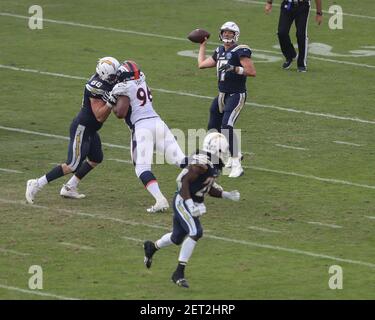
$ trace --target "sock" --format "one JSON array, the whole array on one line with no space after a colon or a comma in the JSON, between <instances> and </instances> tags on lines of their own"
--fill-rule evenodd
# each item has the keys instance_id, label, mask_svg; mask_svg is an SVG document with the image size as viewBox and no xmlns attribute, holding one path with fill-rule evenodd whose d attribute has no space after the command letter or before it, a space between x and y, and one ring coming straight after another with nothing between
<instances>
[{"instance_id":1,"label":"sock","mask_svg":"<svg viewBox=\"0 0 375 320\"><path fill-rule=\"evenodd\" d=\"M38 179L37 178L37 182L39 186L40 187L44 187L47 183L48 185L48 182L45 174L44 176L43 176Z\"/></svg>"},{"instance_id":2,"label":"sock","mask_svg":"<svg viewBox=\"0 0 375 320\"><path fill-rule=\"evenodd\" d=\"M157 201L159 201L165 198L161 192L157 181L155 179L154 181L150 181L146 188L156 200Z\"/></svg>"},{"instance_id":3,"label":"sock","mask_svg":"<svg viewBox=\"0 0 375 320\"><path fill-rule=\"evenodd\" d=\"M178 259L180 263L184 263L186 264L190 258L192 254L196 244L196 241L189 237L187 237L182 244L180 251L179 257Z\"/></svg>"},{"instance_id":4,"label":"sock","mask_svg":"<svg viewBox=\"0 0 375 320\"><path fill-rule=\"evenodd\" d=\"M73 175L69 181L66 183L71 187L75 188L77 187L79 182L80 182L80 179L75 175Z\"/></svg>"},{"instance_id":5,"label":"sock","mask_svg":"<svg viewBox=\"0 0 375 320\"><path fill-rule=\"evenodd\" d=\"M159 249L170 245L174 243L171 241L171 237L172 233L171 232L162 236L159 240L155 241L155 245L156 249Z\"/></svg>"},{"instance_id":6,"label":"sock","mask_svg":"<svg viewBox=\"0 0 375 320\"><path fill-rule=\"evenodd\" d=\"M151 171L144 171L139 177L146 188L156 200L157 201L161 200L165 198L161 192L157 181L156 178Z\"/></svg>"},{"instance_id":7,"label":"sock","mask_svg":"<svg viewBox=\"0 0 375 320\"><path fill-rule=\"evenodd\" d=\"M181 274L179 275L184 275L184 272L186 264L187 263L183 262L179 261L179 262L176 269L176 273Z\"/></svg>"},{"instance_id":8,"label":"sock","mask_svg":"<svg viewBox=\"0 0 375 320\"><path fill-rule=\"evenodd\" d=\"M85 160L79 167L75 174L79 180L80 180L94 168Z\"/></svg>"},{"instance_id":9,"label":"sock","mask_svg":"<svg viewBox=\"0 0 375 320\"><path fill-rule=\"evenodd\" d=\"M45 175L48 182L48 183L65 175L64 174L64 173L61 165L58 166L54 168L49 172Z\"/></svg>"}]
</instances>

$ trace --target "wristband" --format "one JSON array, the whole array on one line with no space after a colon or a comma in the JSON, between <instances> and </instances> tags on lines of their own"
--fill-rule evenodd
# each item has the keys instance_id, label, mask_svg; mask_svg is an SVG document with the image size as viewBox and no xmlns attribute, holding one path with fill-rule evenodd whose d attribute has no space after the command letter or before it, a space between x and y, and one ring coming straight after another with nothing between
<instances>
[{"instance_id":1,"label":"wristband","mask_svg":"<svg viewBox=\"0 0 375 320\"><path fill-rule=\"evenodd\" d=\"M237 72L236 73L240 75L243 75L244 73L244 68L239 66L237 68Z\"/></svg>"},{"instance_id":2,"label":"wristband","mask_svg":"<svg viewBox=\"0 0 375 320\"><path fill-rule=\"evenodd\" d=\"M323 12L319 11L318 12L317 10L316 15L323 16Z\"/></svg>"}]
</instances>

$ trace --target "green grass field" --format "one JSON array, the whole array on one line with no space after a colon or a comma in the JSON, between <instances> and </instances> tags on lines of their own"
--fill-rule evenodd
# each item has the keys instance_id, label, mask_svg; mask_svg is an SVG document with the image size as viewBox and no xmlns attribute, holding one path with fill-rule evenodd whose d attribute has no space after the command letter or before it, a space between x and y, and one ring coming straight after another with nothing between
<instances>
[{"instance_id":1,"label":"green grass field","mask_svg":"<svg viewBox=\"0 0 375 320\"><path fill-rule=\"evenodd\" d=\"M264 6L256 1L191 0L85 1L37 1L42 7L45 21L42 30L28 29L28 8L35 3L29 0L1 0L0 5L0 99L0 299L44 299L65 298L92 299L375 299L375 141L375 89L375 4L373 0L362 0L360 6L351 0L339 1L344 11L343 30L330 30L328 9L335 1L323 0L324 22L319 28L314 21L314 12L310 14L309 41L314 51L309 54L309 71L305 74L297 73L295 64L289 71L281 70L282 56L274 46L278 43L276 33L279 11L278 0L270 16L264 15ZM100 132L104 145L105 162L82 181L79 188L88 198L78 201L63 199L58 195L65 178L54 181L39 194L35 205L26 205L24 197L26 181L44 174L56 164L66 160L68 130L71 121L79 110L85 81L93 72L98 58L110 55L122 60L129 59L137 61L146 74L153 93L155 108L169 126L183 130L206 128L210 98L217 94L215 69L198 70L195 58L178 55L178 52L199 49L185 38L193 28L201 27L211 31L210 51L218 45L218 29L227 19L237 22L241 29L240 42L253 48L257 77L248 79L248 102L237 123L242 130L242 149L247 152L244 159L245 175L237 179L222 176L218 182L227 190L240 189L242 200L238 203L210 198L206 200L208 212L201 220L206 232L198 244L186 272L191 288L186 291L172 284L169 280L177 262L178 247L171 247L157 253L152 269L148 270L143 265L142 239L156 240L171 227L172 212L149 216L144 209L154 201L136 178L133 165L109 159L129 160L129 130L111 114ZM154 170L163 192L172 199L179 169L166 165L155 165ZM43 290L29 290L30 265L40 265L43 269ZM340 265L343 271L343 290L333 290L328 287L331 265ZM333 50L322 52L318 43L331 46ZM290 34L295 42L294 26Z\"/></svg>"}]
</instances>

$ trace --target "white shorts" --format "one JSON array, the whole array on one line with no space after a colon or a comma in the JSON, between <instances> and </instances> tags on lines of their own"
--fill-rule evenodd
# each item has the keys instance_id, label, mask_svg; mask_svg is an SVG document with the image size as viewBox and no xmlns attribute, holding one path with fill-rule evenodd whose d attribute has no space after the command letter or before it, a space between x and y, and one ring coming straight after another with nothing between
<instances>
[{"instance_id":1,"label":"white shorts","mask_svg":"<svg viewBox=\"0 0 375 320\"><path fill-rule=\"evenodd\" d=\"M165 162L179 166L185 156L172 133L166 124L158 117L141 120L135 123L132 135L131 148L131 154L133 162L135 165L136 173L138 177L145 171L151 171L151 166L153 162L154 145L157 154L156 155L155 164L164 164Z\"/></svg>"}]
</instances>

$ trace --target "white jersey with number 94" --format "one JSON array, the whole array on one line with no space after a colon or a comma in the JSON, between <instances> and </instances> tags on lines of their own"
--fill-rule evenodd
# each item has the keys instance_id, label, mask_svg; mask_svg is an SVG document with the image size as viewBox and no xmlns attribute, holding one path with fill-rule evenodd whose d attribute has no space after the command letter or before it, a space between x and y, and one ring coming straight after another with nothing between
<instances>
[{"instance_id":1,"label":"white jersey with number 94","mask_svg":"<svg viewBox=\"0 0 375 320\"><path fill-rule=\"evenodd\" d=\"M158 117L158 115L153 108L152 103L152 95L150 90L147 85L145 75L141 71L140 78L136 80L132 80L116 84L112 90L111 94L117 98L120 96L127 96L130 100L130 108L128 112L127 121L129 125L133 126L138 120L154 117Z\"/></svg>"}]
</instances>

